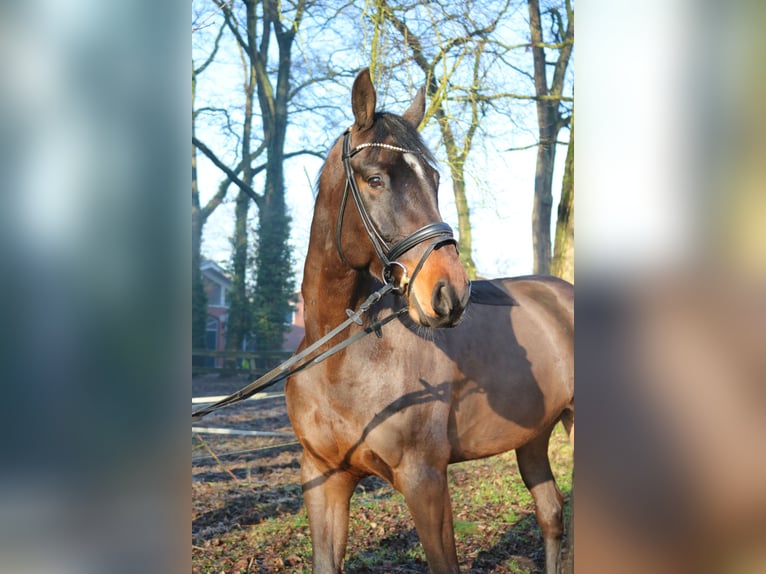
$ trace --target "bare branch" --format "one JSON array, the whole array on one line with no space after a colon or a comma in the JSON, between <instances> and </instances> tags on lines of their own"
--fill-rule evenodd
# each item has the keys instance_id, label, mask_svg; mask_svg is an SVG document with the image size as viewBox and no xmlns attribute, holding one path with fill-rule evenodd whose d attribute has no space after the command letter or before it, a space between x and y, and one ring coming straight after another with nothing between
<instances>
[{"instance_id":1,"label":"bare branch","mask_svg":"<svg viewBox=\"0 0 766 574\"><path fill-rule=\"evenodd\" d=\"M251 187L246 184L238 177L236 173L223 163L206 145L199 141L196 137L192 137L192 143L215 165L228 176L232 183L236 185L252 199L260 209L263 199Z\"/></svg>"},{"instance_id":2,"label":"bare branch","mask_svg":"<svg viewBox=\"0 0 766 574\"><path fill-rule=\"evenodd\" d=\"M560 94L563 89L564 80L572 49L574 40L574 18L570 17L565 34L565 40L559 54L555 67L554 74L551 86L551 92L555 94Z\"/></svg>"},{"instance_id":3,"label":"bare branch","mask_svg":"<svg viewBox=\"0 0 766 574\"><path fill-rule=\"evenodd\" d=\"M538 147L542 142L535 142L535 143L525 146L507 148L503 151L509 152L518 151L522 151L527 150ZM557 145L568 145L569 142L565 142L557 140L555 142L551 142Z\"/></svg>"},{"instance_id":4,"label":"bare branch","mask_svg":"<svg viewBox=\"0 0 766 574\"><path fill-rule=\"evenodd\" d=\"M235 37L238 43L244 50L249 52L249 48L247 43L241 35L239 31L239 26L235 16L232 11L229 5L221 0L213 0L223 12L225 21L230 30Z\"/></svg>"},{"instance_id":5,"label":"bare branch","mask_svg":"<svg viewBox=\"0 0 766 574\"><path fill-rule=\"evenodd\" d=\"M197 31L208 26L207 22L213 18L216 15L217 11L221 10L221 6L219 5L217 10L213 11L200 21L195 23L192 28L192 33ZM231 4L235 0L230 0Z\"/></svg>"},{"instance_id":6,"label":"bare branch","mask_svg":"<svg viewBox=\"0 0 766 574\"><path fill-rule=\"evenodd\" d=\"M219 48L220 41L226 24L222 24L215 39L213 49L208 57L202 65L194 70L194 74L197 75L201 74L210 64L214 59L217 52Z\"/></svg>"},{"instance_id":7,"label":"bare branch","mask_svg":"<svg viewBox=\"0 0 766 574\"><path fill-rule=\"evenodd\" d=\"M551 101L574 102L573 98L569 96L557 95L552 94L539 96L510 93L497 92L492 94L476 94L472 96L454 96L450 98L454 101L461 102L469 102L474 98L479 101L488 102L504 99L510 99L536 101Z\"/></svg>"},{"instance_id":8,"label":"bare branch","mask_svg":"<svg viewBox=\"0 0 766 574\"><path fill-rule=\"evenodd\" d=\"M217 193L210 199L204 207L200 209L201 218L204 223L212 213L223 201L228 191L228 188L231 182L228 178L220 183Z\"/></svg>"},{"instance_id":9,"label":"bare branch","mask_svg":"<svg viewBox=\"0 0 766 574\"><path fill-rule=\"evenodd\" d=\"M229 111L225 108L221 108L210 106L207 106L200 108L193 111L193 119L196 119L201 113L223 114L226 121L226 129L237 141L237 145L239 145L239 135L234 131Z\"/></svg>"},{"instance_id":10,"label":"bare branch","mask_svg":"<svg viewBox=\"0 0 766 574\"><path fill-rule=\"evenodd\" d=\"M193 137L192 142L208 159L226 175L228 179L220 184L218 192L204 208L203 212L212 212L223 199L225 197L227 188L229 183L233 183L245 192L256 204L260 208L262 204L263 198L259 195L239 178L238 174L243 170L245 162L240 162L239 166L234 170L225 165L207 146L195 137ZM284 154L285 160L302 155L311 155L322 159L326 158L324 154L314 150L304 149ZM264 163L252 169L252 175L256 175L267 168L267 164ZM265 149L265 145L261 144L255 154L251 155L251 160Z\"/></svg>"}]
</instances>

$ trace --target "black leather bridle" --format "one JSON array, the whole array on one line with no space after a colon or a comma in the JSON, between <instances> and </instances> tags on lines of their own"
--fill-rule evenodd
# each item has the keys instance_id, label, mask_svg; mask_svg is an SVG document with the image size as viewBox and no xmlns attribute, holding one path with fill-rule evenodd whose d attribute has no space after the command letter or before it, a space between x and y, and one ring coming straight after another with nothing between
<instances>
[{"instance_id":1,"label":"black leather bridle","mask_svg":"<svg viewBox=\"0 0 766 574\"><path fill-rule=\"evenodd\" d=\"M350 190L365 230L383 266L382 278L385 284L393 284L396 291L401 293L412 284L427 258L434 249L445 244L457 245L452 229L446 222L436 222L425 225L392 246L383 238L369 215L354 176L354 172L350 161L352 157L365 148L376 147L400 152L421 155L421 152L379 142L362 143L351 149L351 132L347 129L343 136L342 155L346 178L346 182L339 212L336 233L336 245L340 258L347 264L351 266L343 254L341 244L341 235L342 223L349 191ZM427 241L431 241L409 278L407 268L396 259L416 246ZM399 267L403 272L398 285L394 285L395 280L393 273L393 267Z\"/></svg>"},{"instance_id":2,"label":"black leather bridle","mask_svg":"<svg viewBox=\"0 0 766 574\"><path fill-rule=\"evenodd\" d=\"M399 152L420 154L420 152L381 143L364 143L350 150L350 131L344 134L343 149L343 161L346 173L346 182L339 215L336 239L338 252L342 260L350 265L343 255L340 242L342 221L349 189L353 197L368 235L383 265L383 277L384 285L370 295L355 312L348 308L346 320L300 352L238 391L211 404L193 411L191 419L196 420L212 412L243 400L271 386L304 369L319 363L373 332L380 336L384 325L408 312L407 305L364 327L323 352L319 353L323 346L343 332L353 323L363 327L363 316L389 292L403 293L409 283L410 287L426 259L434 249L443 244L456 244L451 227L443 222L435 222L424 226L390 247L377 230L365 207L350 164L351 157L363 149L369 147L379 147ZM419 244L427 241L431 241L409 279L406 267L396 259ZM393 266L401 267L403 274L397 285L392 274Z\"/></svg>"}]
</instances>

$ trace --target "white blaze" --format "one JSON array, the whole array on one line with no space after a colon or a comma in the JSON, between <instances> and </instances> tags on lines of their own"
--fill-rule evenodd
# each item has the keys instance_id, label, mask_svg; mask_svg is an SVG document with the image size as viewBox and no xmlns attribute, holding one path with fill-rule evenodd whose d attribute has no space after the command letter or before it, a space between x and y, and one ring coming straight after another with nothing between
<instances>
[{"instance_id":1,"label":"white blaze","mask_svg":"<svg viewBox=\"0 0 766 574\"><path fill-rule=\"evenodd\" d=\"M403 156L406 162L413 170L416 173L417 177L425 183L426 181L425 174L422 166L419 160L413 154L409 153L404 153Z\"/></svg>"}]
</instances>

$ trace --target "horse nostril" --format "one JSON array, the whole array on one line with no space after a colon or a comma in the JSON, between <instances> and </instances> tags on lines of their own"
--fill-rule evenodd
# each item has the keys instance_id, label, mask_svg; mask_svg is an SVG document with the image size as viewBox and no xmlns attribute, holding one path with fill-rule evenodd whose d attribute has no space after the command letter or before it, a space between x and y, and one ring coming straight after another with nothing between
<instances>
[{"instance_id":1,"label":"horse nostril","mask_svg":"<svg viewBox=\"0 0 766 574\"><path fill-rule=\"evenodd\" d=\"M456 294L454 288L448 283L444 281L440 281L435 284L432 296L432 307L435 313L441 317L447 317L451 314L457 300Z\"/></svg>"}]
</instances>

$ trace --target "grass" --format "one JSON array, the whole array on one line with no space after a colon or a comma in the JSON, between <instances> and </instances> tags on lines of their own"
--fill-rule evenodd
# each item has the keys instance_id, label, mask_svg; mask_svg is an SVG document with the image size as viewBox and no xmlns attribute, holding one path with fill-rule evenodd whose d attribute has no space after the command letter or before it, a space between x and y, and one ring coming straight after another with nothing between
<instances>
[{"instance_id":1,"label":"grass","mask_svg":"<svg viewBox=\"0 0 766 574\"><path fill-rule=\"evenodd\" d=\"M300 498L296 469L270 476L271 482L236 484L222 472L220 482L195 484L195 525L198 535L193 546L193 565L195 574L278 572L309 573L311 563L311 544L306 513ZM514 452L492 458L453 465L449 471L457 549L462 572L535 573L542 571L544 557L542 539L535 520L532 499L519 476ZM346 557L346 572L350 574L366 572L395 573L428 571L424 554L402 496L379 478L367 478L358 488L351 504L349 540ZM551 440L550 459L560 488L567 496L571 491L571 470L572 450L564 432L558 426ZM207 534L199 536L203 526L210 528ZM222 524L220 533L215 530L216 520Z\"/></svg>"}]
</instances>

